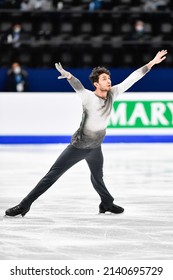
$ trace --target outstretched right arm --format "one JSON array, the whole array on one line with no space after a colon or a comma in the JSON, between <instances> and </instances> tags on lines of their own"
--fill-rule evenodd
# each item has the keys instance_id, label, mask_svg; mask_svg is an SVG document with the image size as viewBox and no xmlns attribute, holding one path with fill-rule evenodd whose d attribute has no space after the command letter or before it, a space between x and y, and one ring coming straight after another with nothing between
<instances>
[{"instance_id":1,"label":"outstretched right arm","mask_svg":"<svg viewBox=\"0 0 173 280\"><path fill-rule=\"evenodd\" d=\"M81 82L69 72L63 69L62 65L60 64L62 63L55 63L55 66L57 70L61 73L61 74L62 75L57 78L60 79L66 78L70 84L76 92L80 92L80 91L84 90L84 88Z\"/></svg>"},{"instance_id":2,"label":"outstretched right arm","mask_svg":"<svg viewBox=\"0 0 173 280\"><path fill-rule=\"evenodd\" d=\"M112 87L113 90L117 89L116 90L115 92L118 93L116 94L123 93L128 89L135 83L140 79L147 73L148 73L155 64L159 64L160 63L164 60L165 60L167 54L167 50L161 50L163 51L159 51L152 60L145 65L141 67L133 72L122 82L117 85Z\"/></svg>"}]
</instances>

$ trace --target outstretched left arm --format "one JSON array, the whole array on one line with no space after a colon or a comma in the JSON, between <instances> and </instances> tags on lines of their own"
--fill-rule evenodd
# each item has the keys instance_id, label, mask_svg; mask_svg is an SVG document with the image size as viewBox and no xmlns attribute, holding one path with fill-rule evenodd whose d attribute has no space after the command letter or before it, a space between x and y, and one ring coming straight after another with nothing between
<instances>
[{"instance_id":1,"label":"outstretched left arm","mask_svg":"<svg viewBox=\"0 0 173 280\"><path fill-rule=\"evenodd\" d=\"M153 60L150 61L147 65L148 69L150 70L155 64L159 64L160 63L164 60L166 59L167 50L161 50L163 51L159 51L153 59Z\"/></svg>"},{"instance_id":2,"label":"outstretched left arm","mask_svg":"<svg viewBox=\"0 0 173 280\"><path fill-rule=\"evenodd\" d=\"M160 63L166 58L167 50L161 50L163 51L159 51L156 55L150 62L138 69L133 72L122 82L117 85L116 85L112 87L112 91L114 92L114 97L116 98L117 95L123 93L128 89L135 83L143 77L155 64L159 64Z\"/></svg>"}]
</instances>

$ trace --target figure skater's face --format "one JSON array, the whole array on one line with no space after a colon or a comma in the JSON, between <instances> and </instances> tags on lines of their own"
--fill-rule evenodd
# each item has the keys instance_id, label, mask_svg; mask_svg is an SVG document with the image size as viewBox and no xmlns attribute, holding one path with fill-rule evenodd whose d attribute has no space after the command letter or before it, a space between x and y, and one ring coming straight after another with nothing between
<instances>
[{"instance_id":1,"label":"figure skater's face","mask_svg":"<svg viewBox=\"0 0 173 280\"><path fill-rule=\"evenodd\" d=\"M96 81L94 84L97 90L98 89L102 91L109 91L111 87L111 80L109 75L105 73L104 73L100 75L97 83Z\"/></svg>"}]
</instances>

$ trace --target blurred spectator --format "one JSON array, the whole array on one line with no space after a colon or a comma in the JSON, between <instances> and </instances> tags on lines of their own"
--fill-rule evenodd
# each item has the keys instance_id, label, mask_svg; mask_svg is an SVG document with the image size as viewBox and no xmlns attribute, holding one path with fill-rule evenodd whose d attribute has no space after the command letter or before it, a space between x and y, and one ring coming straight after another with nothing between
<instances>
[{"instance_id":1,"label":"blurred spectator","mask_svg":"<svg viewBox=\"0 0 173 280\"><path fill-rule=\"evenodd\" d=\"M27 81L28 74L25 70L21 68L20 64L18 62L14 62L13 64L12 62L11 68L8 70L7 75L7 81L6 88L8 92L25 92L29 91L29 87L28 80Z\"/></svg>"},{"instance_id":2,"label":"blurred spectator","mask_svg":"<svg viewBox=\"0 0 173 280\"><path fill-rule=\"evenodd\" d=\"M102 0L91 0L89 4L88 10L92 12L93 11L101 9L102 5Z\"/></svg>"},{"instance_id":3,"label":"blurred spectator","mask_svg":"<svg viewBox=\"0 0 173 280\"><path fill-rule=\"evenodd\" d=\"M31 38L31 32L28 30L22 27L23 26L19 23L15 23L9 30L7 30L3 36L3 43L6 43L13 46L14 48L18 48L22 45L21 44L28 42Z\"/></svg>"},{"instance_id":4,"label":"blurred spectator","mask_svg":"<svg viewBox=\"0 0 173 280\"><path fill-rule=\"evenodd\" d=\"M29 10L42 10L47 11L52 10L52 0L22 0L21 7L21 11L22 9Z\"/></svg>"},{"instance_id":5,"label":"blurred spectator","mask_svg":"<svg viewBox=\"0 0 173 280\"><path fill-rule=\"evenodd\" d=\"M53 9L59 11L60 11L64 8L64 4L63 1L56 0L52 0Z\"/></svg>"},{"instance_id":6,"label":"blurred spectator","mask_svg":"<svg viewBox=\"0 0 173 280\"><path fill-rule=\"evenodd\" d=\"M14 24L11 31L10 29L7 35L7 42L8 44L12 44L13 46L13 47L17 48L20 47L21 43L22 31L21 24L17 24L19 23L15 24Z\"/></svg>"},{"instance_id":7,"label":"blurred spectator","mask_svg":"<svg viewBox=\"0 0 173 280\"><path fill-rule=\"evenodd\" d=\"M61 11L62 10L64 6L63 1L58 1L57 3L57 7L56 7L58 11Z\"/></svg>"},{"instance_id":8,"label":"blurred spectator","mask_svg":"<svg viewBox=\"0 0 173 280\"><path fill-rule=\"evenodd\" d=\"M33 9L31 3L31 1L29 0L22 0L20 6L20 10L23 11L29 11Z\"/></svg>"},{"instance_id":9,"label":"blurred spectator","mask_svg":"<svg viewBox=\"0 0 173 280\"><path fill-rule=\"evenodd\" d=\"M143 37L145 33L144 25L145 25L143 21L141 20L136 20L134 26L133 38L138 39L144 38Z\"/></svg>"},{"instance_id":10,"label":"blurred spectator","mask_svg":"<svg viewBox=\"0 0 173 280\"><path fill-rule=\"evenodd\" d=\"M138 20L135 21L131 37L131 39L138 40L144 40L149 39L149 34L146 29L146 26L143 20L138 19Z\"/></svg>"},{"instance_id":11,"label":"blurred spectator","mask_svg":"<svg viewBox=\"0 0 173 280\"><path fill-rule=\"evenodd\" d=\"M153 12L158 10L167 8L168 3L169 5L169 0L143 0L143 10L147 12Z\"/></svg>"}]
</instances>

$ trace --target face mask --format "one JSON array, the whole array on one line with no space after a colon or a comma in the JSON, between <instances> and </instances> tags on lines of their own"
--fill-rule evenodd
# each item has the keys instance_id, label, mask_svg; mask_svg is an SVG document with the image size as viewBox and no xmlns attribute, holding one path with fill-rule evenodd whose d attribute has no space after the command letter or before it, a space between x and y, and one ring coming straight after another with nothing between
<instances>
[{"instance_id":1,"label":"face mask","mask_svg":"<svg viewBox=\"0 0 173 280\"><path fill-rule=\"evenodd\" d=\"M16 27L15 29L14 27L14 32L17 33L18 33L22 30L21 29L20 27Z\"/></svg>"},{"instance_id":2,"label":"face mask","mask_svg":"<svg viewBox=\"0 0 173 280\"><path fill-rule=\"evenodd\" d=\"M15 67L13 71L15 74L19 74L21 72L21 68L18 66L19 67Z\"/></svg>"},{"instance_id":3,"label":"face mask","mask_svg":"<svg viewBox=\"0 0 173 280\"><path fill-rule=\"evenodd\" d=\"M144 30L143 26L136 26L136 31L141 32L145 31Z\"/></svg>"}]
</instances>

